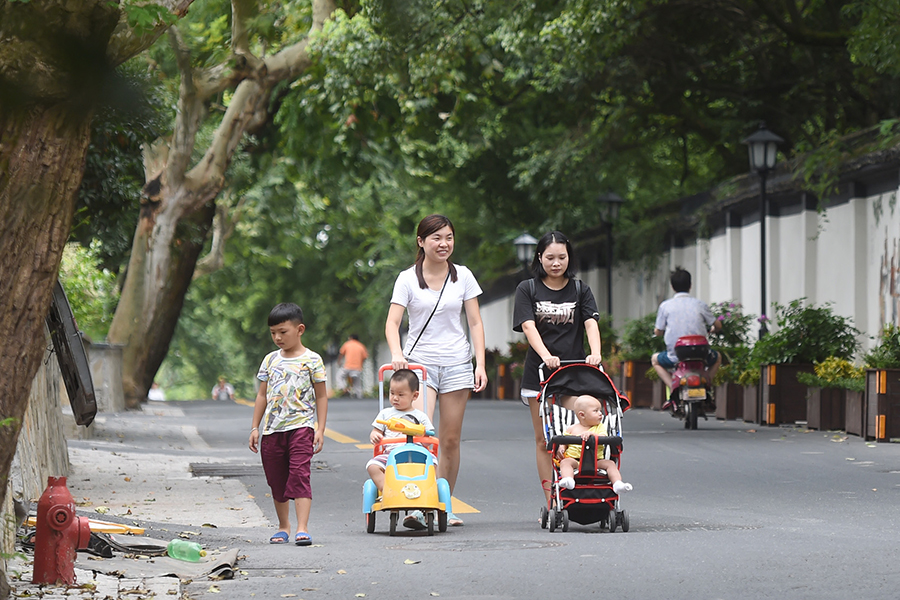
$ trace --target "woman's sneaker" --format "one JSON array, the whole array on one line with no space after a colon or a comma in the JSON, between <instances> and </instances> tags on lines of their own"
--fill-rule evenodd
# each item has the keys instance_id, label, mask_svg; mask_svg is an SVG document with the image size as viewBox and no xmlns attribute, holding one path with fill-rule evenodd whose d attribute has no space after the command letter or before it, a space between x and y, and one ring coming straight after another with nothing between
<instances>
[{"instance_id":1,"label":"woman's sneaker","mask_svg":"<svg viewBox=\"0 0 900 600\"><path fill-rule=\"evenodd\" d=\"M416 530L423 530L427 528L427 525L425 521L424 514L420 511L416 510L407 515L404 519L403 526L409 529Z\"/></svg>"}]
</instances>

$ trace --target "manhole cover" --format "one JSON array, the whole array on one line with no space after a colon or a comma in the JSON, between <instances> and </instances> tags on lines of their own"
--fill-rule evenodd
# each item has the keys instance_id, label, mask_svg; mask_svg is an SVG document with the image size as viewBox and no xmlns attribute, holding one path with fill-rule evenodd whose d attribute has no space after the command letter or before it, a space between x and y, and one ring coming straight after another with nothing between
<instances>
[{"instance_id":1,"label":"manhole cover","mask_svg":"<svg viewBox=\"0 0 900 600\"><path fill-rule=\"evenodd\" d=\"M444 541L427 542L389 546L386 548L392 550L426 550L459 552L466 551L503 551L539 549L566 546L564 542L543 542L520 540L497 540L495 541L462 541L458 542Z\"/></svg>"},{"instance_id":2,"label":"manhole cover","mask_svg":"<svg viewBox=\"0 0 900 600\"><path fill-rule=\"evenodd\" d=\"M190 463L190 469L193 476L200 477L227 477L262 476L264 472L261 464L210 463ZM322 461L312 461L311 465L311 469L317 471L331 471L326 462Z\"/></svg>"}]
</instances>

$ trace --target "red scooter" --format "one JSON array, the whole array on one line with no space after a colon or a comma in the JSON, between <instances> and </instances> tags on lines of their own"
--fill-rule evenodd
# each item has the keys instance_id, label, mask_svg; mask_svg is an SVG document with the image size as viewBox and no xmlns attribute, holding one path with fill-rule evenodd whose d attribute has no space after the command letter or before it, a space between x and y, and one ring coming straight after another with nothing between
<instances>
[{"instance_id":1,"label":"red scooter","mask_svg":"<svg viewBox=\"0 0 900 600\"><path fill-rule=\"evenodd\" d=\"M673 373L671 395L677 406L684 421L686 429L696 430L698 417L708 418L707 411L715 411L715 404L712 393L712 381L708 374L706 363L710 348L707 340L703 335L681 336L676 342L675 349L679 362Z\"/></svg>"}]
</instances>

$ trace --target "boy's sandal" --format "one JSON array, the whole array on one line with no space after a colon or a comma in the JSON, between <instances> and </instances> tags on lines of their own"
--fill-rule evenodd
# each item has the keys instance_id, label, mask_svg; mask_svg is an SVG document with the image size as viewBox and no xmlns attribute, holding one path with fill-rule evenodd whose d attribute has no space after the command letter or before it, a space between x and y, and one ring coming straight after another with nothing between
<instances>
[{"instance_id":1,"label":"boy's sandal","mask_svg":"<svg viewBox=\"0 0 900 600\"><path fill-rule=\"evenodd\" d=\"M295 544L298 546L309 546L312 544L312 540L309 534L305 532L298 532L295 537Z\"/></svg>"},{"instance_id":2,"label":"boy's sandal","mask_svg":"<svg viewBox=\"0 0 900 600\"><path fill-rule=\"evenodd\" d=\"M286 544L289 540L289 534L283 531L279 531L270 538L270 544Z\"/></svg>"}]
</instances>

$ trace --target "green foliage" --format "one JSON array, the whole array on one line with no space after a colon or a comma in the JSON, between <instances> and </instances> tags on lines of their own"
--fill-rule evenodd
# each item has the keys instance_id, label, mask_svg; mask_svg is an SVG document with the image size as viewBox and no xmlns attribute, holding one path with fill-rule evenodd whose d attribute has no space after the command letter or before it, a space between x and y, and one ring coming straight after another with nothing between
<instances>
[{"instance_id":1,"label":"green foliage","mask_svg":"<svg viewBox=\"0 0 900 600\"><path fill-rule=\"evenodd\" d=\"M617 351L619 345L617 332L615 330L612 317L607 313L601 313L598 321L599 331L601 338L601 352L604 359Z\"/></svg>"},{"instance_id":2,"label":"green foliage","mask_svg":"<svg viewBox=\"0 0 900 600\"><path fill-rule=\"evenodd\" d=\"M882 330L875 348L874 348L864 356L864 363L867 368L877 369L900 368L900 327L891 324L885 326Z\"/></svg>"},{"instance_id":3,"label":"green foliage","mask_svg":"<svg viewBox=\"0 0 900 600\"><path fill-rule=\"evenodd\" d=\"M74 221L70 239L92 249L102 268L117 272L127 263L138 218L140 195L145 178L141 146L151 143L165 132L167 125L164 110L165 103L159 87L153 84L147 72L144 58L140 57L120 67L120 99L101 107L92 124L91 140L86 158L84 175L79 190Z\"/></svg>"},{"instance_id":4,"label":"green foliage","mask_svg":"<svg viewBox=\"0 0 900 600\"><path fill-rule=\"evenodd\" d=\"M115 275L108 270L101 268L97 242L88 249L76 244L68 244L64 249L59 276L80 329L93 340L98 341L105 339L118 301L118 290Z\"/></svg>"},{"instance_id":5,"label":"green foliage","mask_svg":"<svg viewBox=\"0 0 900 600\"><path fill-rule=\"evenodd\" d=\"M751 360L754 365L801 363L815 363L833 357L850 360L859 348L857 337L860 332L851 324L851 320L834 314L829 303L821 307L803 306L803 299L793 301L786 306L775 304L777 318L778 330L756 342L753 348Z\"/></svg>"},{"instance_id":6,"label":"green foliage","mask_svg":"<svg viewBox=\"0 0 900 600\"><path fill-rule=\"evenodd\" d=\"M122 6L126 14L128 23L134 30L135 34L140 36L153 31L160 24L171 25L177 21L178 17L163 6L149 3L136 4L130 1L122 2Z\"/></svg>"},{"instance_id":7,"label":"green foliage","mask_svg":"<svg viewBox=\"0 0 900 600\"><path fill-rule=\"evenodd\" d=\"M834 357L830 357L814 365L815 373L797 373L797 381L809 387L836 388L862 392L865 387L865 369L856 366L848 360Z\"/></svg>"},{"instance_id":8,"label":"green foliage","mask_svg":"<svg viewBox=\"0 0 900 600\"><path fill-rule=\"evenodd\" d=\"M652 354L666 350L664 338L653 335L656 317L655 312L638 319L629 320L624 325L621 344L622 348L622 359L634 361L649 361Z\"/></svg>"}]
</instances>

